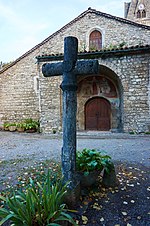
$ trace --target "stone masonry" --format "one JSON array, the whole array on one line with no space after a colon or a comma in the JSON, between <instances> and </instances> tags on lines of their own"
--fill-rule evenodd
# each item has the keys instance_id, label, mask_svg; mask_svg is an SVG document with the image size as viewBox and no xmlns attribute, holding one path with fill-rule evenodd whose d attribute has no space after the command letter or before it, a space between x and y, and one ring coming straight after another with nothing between
<instances>
[{"instance_id":1,"label":"stone masonry","mask_svg":"<svg viewBox=\"0 0 150 226\"><path fill-rule=\"evenodd\" d=\"M133 0L130 2L125 3L125 18L129 19L130 20L135 21L135 22L143 24L148 25L150 26L150 1L148 0ZM140 17L141 15L140 19L137 15L138 11L140 12ZM142 15L142 11L144 10L146 15L143 15L143 18Z\"/></svg>"},{"instance_id":2,"label":"stone masonry","mask_svg":"<svg viewBox=\"0 0 150 226\"><path fill-rule=\"evenodd\" d=\"M72 21L56 32L12 63L12 64L0 71L0 124L10 121L19 121L26 118L40 119L41 125L41 131L45 133L49 132L61 130L62 122L62 94L60 88L61 78L55 77L45 79L41 72L42 63L36 60L37 56L59 54L63 52L63 45L64 37L69 36L74 36L78 38L79 44L79 51L89 50L89 34L95 29L101 32L102 36L102 45L104 50L114 46L119 48L119 44L124 43L127 48L138 45L150 45L150 26L140 25L122 18L115 17L89 8L88 10L84 12ZM112 113L112 129L128 131L134 130L137 131L147 131L147 126L150 122L150 98L149 81L150 71L149 52L142 51L132 55L132 48L130 52L122 55L114 55L104 58L99 55L99 61L100 69L99 76L103 75L110 79L116 88L118 95L116 100L108 99L112 104L114 112L114 117ZM89 96L83 99L81 94L78 99L78 130L84 130L84 103L94 96ZM56 62L63 59L59 58L54 60ZM115 106L114 102L117 102L116 107Z\"/></svg>"}]
</instances>

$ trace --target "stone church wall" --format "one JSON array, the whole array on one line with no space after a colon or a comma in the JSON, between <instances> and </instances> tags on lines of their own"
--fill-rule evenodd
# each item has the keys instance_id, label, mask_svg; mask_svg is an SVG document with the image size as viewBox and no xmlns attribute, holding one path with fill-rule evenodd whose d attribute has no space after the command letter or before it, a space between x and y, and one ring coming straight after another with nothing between
<instances>
[{"instance_id":1,"label":"stone church wall","mask_svg":"<svg viewBox=\"0 0 150 226\"><path fill-rule=\"evenodd\" d=\"M136 45L141 43L150 44L150 31L141 27L131 25L109 18L91 13L87 13L83 18L80 18L75 22L65 27L54 35L48 40L48 39L28 53L11 67L2 73L0 73L0 91L1 95L0 102L0 123L8 121L19 121L25 118L41 119L42 130L45 132L51 131L56 129L58 130L61 126L61 99L60 97L61 93L59 86L61 82L61 78L43 78L40 71L41 67L36 62L36 56L46 54L59 53L63 53L63 45L64 37L71 35L77 37L79 41L79 51L83 51L85 47L88 49L89 34L93 29L97 29L101 31L103 38L103 47L107 47L111 45L118 45L122 42L126 42L126 46ZM148 106L146 102L147 100L147 68L144 57L141 65L141 59L133 57L125 58L115 63L115 59L110 59L116 67L116 73L122 81L124 89L124 111L125 111L123 119L125 124L125 130L128 130L131 125L135 124L136 128L139 122L146 119ZM106 59L103 63L109 67L110 62ZM137 99L138 103L131 105ZM138 114L133 117L137 110L138 107ZM137 94L138 91L141 95ZM141 72L137 72L138 69Z\"/></svg>"},{"instance_id":2,"label":"stone church wall","mask_svg":"<svg viewBox=\"0 0 150 226\"><path fill-rule=\"evenodd\" d=\"M118 58L111 58L103 60L99 59L99 64L105 65L114 71L119 78L122 84L122 100L121 100L123 105L121 108L122 121L124 129L124 131L128 132L131 131L136 131L140 132L149 130L148 129L147 125L150 125L150 112L148 96L149 96L149 78L150 74L149 69L149 54L144 54L146 55L125 56Z\"/></svg>"},{"instance_id":3,"label":"stone church wall","mask_svg":"<svg viewBox=\"0 0 150 226\"><path fill-rule=\"evenodd\" d=\"M149 57L148 53L143 55L126 56L118 57L109 57L105 59L99 59L99 63L100 67L99 75L101 75L101 66L113 72L109 73L102 71L102 74L108 78L112 79L118 88L119 96L119 106L117 111L120 116L119 117L118 122L114 122L114 128L116 128L116 131L120 131L131 132L129 131L140 132L147 131L150 123L150 119L149 98L148 100L149 92ZM41 112L41 124L43 132L49 132L55 130L57 131L60 130L62 121L61 117L62 115L62 104L61 91L59 87L61 83L61 78L56 77L48 78L43 78L41 73L41 105L42 109ZM85 104L88 99L82 98L82 96L78 96L77 126L79 130L84 130L84 108L83 103ZM87 97L91 98L92 96Z\"/></svg>"},{"instance_id":4,"label":"stone church wall","mask_svg":"<svg viewBox=\"0 0 150 226\"><path fill-rule=\"evenodd\" d=\"M44 78L42 74L40 74L40 88L41 92L40 96L41 100L41 110L40 119L41 127L41 131L45 133L49 132L53 132L54 134L57 130L57 132L61 130L62 122L62 102L60 85L61 83L61 77L58 77Z\"/></svg>"},{"instance_id":5,"label":"stone church wall","mask_svg":"<svg viewBox=\"0 0 150 226\"><path fill-rule=\"evenodd\" d=\"M37 88L34 87L35 81L35 76L37 76L37 66L31 56L23 59L19 62L7 70L2 74L0 74L0 95L1 93L0 102L0 120L1 124L4 122L17 122L23 119L30 118L38 119L39 117L39 101Z\"/></svg>"}]
</instances>

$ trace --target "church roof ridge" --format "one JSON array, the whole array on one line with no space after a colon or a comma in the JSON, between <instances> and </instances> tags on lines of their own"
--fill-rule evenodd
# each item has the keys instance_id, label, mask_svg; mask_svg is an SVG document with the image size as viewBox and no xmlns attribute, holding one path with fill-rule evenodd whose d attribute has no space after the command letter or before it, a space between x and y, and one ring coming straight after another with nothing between
<instances>
[{"instance_id":1,"label":"church roof ridge","mask_svg":"<svg viewBox=\"0 0 150 226\"><path fill-rule=\"evenodd\" d=\"M116 16L106 13L99 11L91 8L87 8L90 9L87 11L91 12L90 11L98 15L99 15L112 19L114 19L121 22L133 25L135 26L144 28L150 30L150 26L142 24L137 23L133 21L129 20L128 19Z\"/></svg>"},{"instance_id":2,"label":"church roof ridge","mask_svg":"<svg viewBox=\"0 0 150 226\"><path fill-rule=\"evenodd\" d=\"M150 30L150 26L148 25L141 24L130 20L125 18L116 16L106 13L99 11L95 9L92 9L90 6L87 11L84 11L86 12L89 11L87 12L92 12L98 15L99 15L112 19L114 19L121 22L133 25L135 26L144 28Z\"/></svg>"},{"instance_id":3,"label":"church roof ridge","mask_svg":"<svg viewBox=\"0 0 150 226\"><path fill-rule=\"evenodd\" d=\"M97 9L93 9L90 7L85 11L83 12L78 16L65 25L55 32L53 33L41 42L40 43L36 45L28 51L26 52L14 61L13 62L9 64L1 70L0 69L0 74L2 73L11 67L24 58L47 42L52 38L54 37L65 29L67 28L74 23L86 15L86 14L91 13L95 13L97 15L103 16L112 19L114 19L121 22L129 24L146 29L150 30L150 26L136 23L136 22L131 21L120 17L114 16L110 14L104 13L100 11L95 10Z\"/></svg>"}]
</instances>

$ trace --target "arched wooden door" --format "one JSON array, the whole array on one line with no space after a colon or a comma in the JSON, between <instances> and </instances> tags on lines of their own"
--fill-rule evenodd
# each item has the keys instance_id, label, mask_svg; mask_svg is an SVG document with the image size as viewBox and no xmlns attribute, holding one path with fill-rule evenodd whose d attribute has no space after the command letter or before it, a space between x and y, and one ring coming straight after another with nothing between
<instances>
[{"instance_id":1,"label":"arched wooden door","mask_svg":"<svg viewBox=\"0 0 150 226\"><path fill-rule=\"evenodd\" d=\"M85 129L88 130L94 130L105 131L109 131L111 127L110 124L111 107L109 102L106 99L102 98L94 98L86 103L85 108Z\"/></svg>"}]
</instances>

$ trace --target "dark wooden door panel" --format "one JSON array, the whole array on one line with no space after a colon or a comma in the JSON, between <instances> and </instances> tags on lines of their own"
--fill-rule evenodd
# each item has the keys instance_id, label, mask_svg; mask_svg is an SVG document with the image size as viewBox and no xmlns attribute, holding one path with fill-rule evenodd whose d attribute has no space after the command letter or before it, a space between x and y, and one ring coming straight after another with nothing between
<instances>
[{"instance_id":1,"label":"dark wooden door panel","mask_svg":"<svg viewBox=\"0 0 150 226\"><path fill-rule=\"evenodd\" d=\"M95 98L91 100L86 104L85 111L85 128L88 130L95 130L106 131L110 130L110 111L111 111L110 107L110 103L106 100L103 98Z\"/></svg>"},{"instance_id":2,"label":"dark wooden door panel","mask_svg":"<svg viewBox=\"0 0 150 226\"><path fill-rule=\"evenodd\" d=\"M103 131L107 131L110 130L110 124L108 120L108 118L101 118L103 119L99 119L98 122L97 130Z\"/></svg>"}]
</instances>

